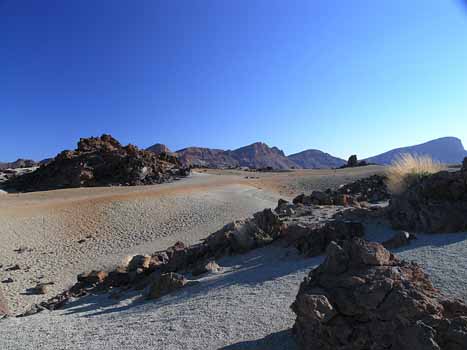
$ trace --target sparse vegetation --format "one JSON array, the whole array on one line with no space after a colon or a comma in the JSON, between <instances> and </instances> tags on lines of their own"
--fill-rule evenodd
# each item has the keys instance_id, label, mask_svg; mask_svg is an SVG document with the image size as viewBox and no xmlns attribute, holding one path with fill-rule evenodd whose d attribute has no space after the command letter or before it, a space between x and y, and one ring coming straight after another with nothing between
<instances>
[{"instance_id":1,"label":"sparse vegetation","mask_svg":"<svg viewBox=\"0 0 467 350\"><path fill-rule=\"evenodd\" d=\"M434 160L429 156L424 155L420 156L407 153L400 156L393 162L387 171L387 184L389 191L393 194L397 194L401 193L414 181L421 178L440 171L443 170L442 164Z\"/></svg>"}]
</instances>

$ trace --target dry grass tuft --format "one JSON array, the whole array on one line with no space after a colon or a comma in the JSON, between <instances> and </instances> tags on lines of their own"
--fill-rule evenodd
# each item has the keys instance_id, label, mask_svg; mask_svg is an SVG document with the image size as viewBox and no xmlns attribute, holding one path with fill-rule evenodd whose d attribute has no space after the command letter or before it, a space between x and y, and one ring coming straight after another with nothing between
<instances>
[{"instance_id":1,"label":"dry grass tuft","mask_svg":"<svg viewBox=\"0 0 467 350\"><path fill-rule=\"evenodd\" d=\"M389 191L393 194L400 194L414 181L422 177L439 172L439 171L444 170L442 164L434 160L429 156L421 156L409 154L403 154L395 160L386 172L387 178L387 184Z\"/></svg>"}]
</instances>

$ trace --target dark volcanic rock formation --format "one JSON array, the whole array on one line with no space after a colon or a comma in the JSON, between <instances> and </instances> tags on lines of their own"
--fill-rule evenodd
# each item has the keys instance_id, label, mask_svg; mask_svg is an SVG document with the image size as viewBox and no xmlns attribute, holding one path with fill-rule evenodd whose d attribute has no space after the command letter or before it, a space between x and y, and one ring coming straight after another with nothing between
<instances>
[{"instance_id":1,"label":"dark volcanic rock formation","mask_svg":"<svg viewBox=\"0 0 467 350\"><path fill-rule=\"evenodd\" d=\"M169 161L163 160L151 152L140 150L134 145L123 146L110 135L103 135L98 138L81 138L75 151L64 151L57 155L50 163L43 165L34 172L12 179L5 183L5 188L20 191L33 191L77 187L105 186L110 185L143 185L160 183L171 180L175 177L187 175L186 170L182 169L176 160Z\"/></svg>"},{"instance_id":2,"label":"dark volcanic rock formation","mask_svg":"<svg viewBox=\"0 0 467 350\"><path fill-rule=\"evenodd\" d=\"M306 350L381 350L386 349L409 350L456 350L467 349L467 306L459 301L445 299L434 288L422 269L417 264L400 261L378 243L368 243L358 238L339 245L333 242L328 248L326 260L317 268L313 270L301 285L296 300L291 307L297 316L294 330L301 349Z\"/></svg>"},{"instance_id":3,"label":"dark volcanic rock formation","mask_svg":"<svg viewBox=\"0 0 467 350\"><path fill-rule=\"evenodd\" d=\"M378 175L372 175L372 176L358 180L352 183L343 186L336 190L327 189L326 191L314 191L308 195L302 194L294 198L293 201L296 204L300 203L307 205L341 205L343 206L354 205L360 202L371 202L373 203L390 200L390 194L386 185L384 176Z\"/></svg>"},{"instance_id":4,"label":"dark volcanic rock formation","mask_svg":"<svg viewBox=\"0 0 467 350\"><path fill-rule=\"evenodd\" d=\"M289 159L298 165L302 168L307 169L317 169L334 168L338 168L346 164L344 160L323 152L319 150L310 149L294 154L288 156Z\"/></svg>"},{"instance_id":5,"label":"dark volcanic rock formation","mask_svg":"<svg viewBox=\"0 0 467 350\"><path fill-rule=\"evenodd\" d=\"M400 194L393 196L388 209L388 215L393 227L411 231L428 232L432 233L439 232L454 232L467 231L467 167L464 167L461 171L453 172L444 171L431 175L418 178L411 182L406 190Z\"/></svg>"},{"instance_id":6,"label":"dark volcanic rock formation","mask_svg":"<svg viewBox=\"0 0 467 350\"><path fill-rule=\"evenodd\" d=\"M467 156L467 152L464 148L460 139L453 137L446 137L413 146L398 148L367 159L368 162L379 164L391 164L396 159L404 154L409 154L422 156L423 155L427 155L439 162L447 164L458 164Z\"/></svg>"}]
</instances>

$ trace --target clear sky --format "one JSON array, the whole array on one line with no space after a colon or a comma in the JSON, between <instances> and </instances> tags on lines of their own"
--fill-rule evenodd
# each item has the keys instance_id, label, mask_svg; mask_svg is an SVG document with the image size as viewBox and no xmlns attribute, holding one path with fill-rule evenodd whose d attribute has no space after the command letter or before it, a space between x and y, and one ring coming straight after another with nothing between
<instances>
[{"instance_id":1,"label":"clear sky","mask_svg":"<svg viewBox=\"0 0 467 350\"><path fill-rule=\"evenodd\" d=\"M467 13L460 0L312 0L201 0L197 1L45 0L0 0L0 161L10 161L20 157L39 159L54 155L63 149L74 149L78 138L110 133L126 144L130 142L144 148L160 141L174 150L189 146L199 146L232 149L260 140L282 148L287 154L310 148L317 148L344 158L355 152L362 158L396 147L414 144L444 136L457 136L467 143Z\"/></svg>"}]
</instances>

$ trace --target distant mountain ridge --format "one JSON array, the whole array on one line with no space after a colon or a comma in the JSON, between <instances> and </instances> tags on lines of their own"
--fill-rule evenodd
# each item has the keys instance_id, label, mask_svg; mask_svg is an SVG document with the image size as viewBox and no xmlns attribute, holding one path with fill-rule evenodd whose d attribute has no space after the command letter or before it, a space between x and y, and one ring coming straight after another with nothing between
<instances>
[{"instance_id":1,"label":"distant mountain ridge","mask_svg":"<svg viewBox=\"0 0 467 350\"><path fill-rule=\"evenodd\" d=\"M345 160L335 157L329 154L319 150L311 149L296 153L288 156L288 158L297 164L302 168L307 169L334 168L342 167L347 162Z\"/></svg>"},{"instance_id":2,"label":"distant mountain ridge","mask_svg":"<svg viewBox=\"0 0 467 350\"><path fill-rule=\"evenodd\" d=\"M10 169L25 168L34 167L39 165L38 163L32 160L22 159L17 159L16 161L12 162L0 162L0 170Z\"/></svg>"},{"instance_id":3,"label":"distant mountain ridge","mask_svg":"<svg viewBox=\"0 0 467 350\"><path fill-rule=\"evenodd\" d=\"M465 156L467 158L467 151L465 150L461 140L455 137L445 137L412 146L397 148L375 156L366 159L366 162L384 165L390 164L401 155L407 153L414 155L427 155L442 163L449 164L461 163Z\"/></svg>"},{"instance_id":4,"label":"distant mountain ridge","mask_svg":"<svg viewBox=\"0 0 467 350\"><path fill-rule=\"evenodd\" d=\"M246 167L259 169L263 168L282 169L293 169L340 168L346 161L319 150L311 149L286 156L283 151L276 147L271 147L262 142L258 142L233 150L214 149L202 147L189 147L173 152L164 144L158 143L146 149L157 154L165 153L177 156L183 165L196 167L219 168L227 168ZM460 139L453 137L444 137L417 145L406 147L397 148L369 158L365 159L368 163L386 165L391 163L399 156L405 153L417 155L428 155L439 162L453 164L462 162L467 153ZM18 159L14 162L0 162L0 169L38 166L51 160L46 159L38 163L31 160Z\"/></svg>"},{"instance_id":5,"label":"distant mountain ridge","mask_svg":"<svg viewBox=\"0 0 467 350\"><path fill-rule=\"evenodd\" d=\"M276 147L271 147L261 142L257 142L250 145L239 148L235 150L225 150L196 147L190 147L179 150L175 152L182 164L194 166L198 166L214 168L225 168L246 167L259 169L264 168L281 169L300 168L297 164L287 158L283 152Z\"/></svg>"}]
</instances>

